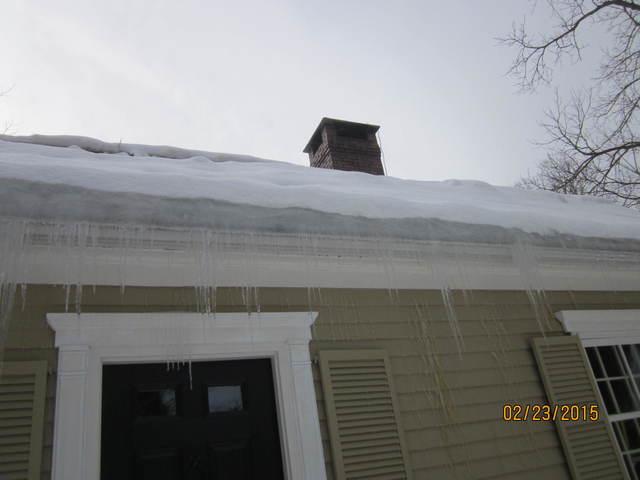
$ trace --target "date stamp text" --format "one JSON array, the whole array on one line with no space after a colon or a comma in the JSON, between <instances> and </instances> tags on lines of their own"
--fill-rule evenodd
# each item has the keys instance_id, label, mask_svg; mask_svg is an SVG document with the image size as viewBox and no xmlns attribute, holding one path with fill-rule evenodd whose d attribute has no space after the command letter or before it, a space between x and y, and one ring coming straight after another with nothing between
<instances>
[{"instance_id":1,"label":"date stamp text","mask_svg":"<svg viewBox=\"0 0 640 480\"><path fill-rule=\"evenodd\" d=\"M574 405L568 404L560 405L538 404L505 404L503 407L503 420L511 422L524 421L557 421L565 422L590 421L594 422L600 420L600 413L598 405L594 404L588 405Z\"/></svg>"}]
</instances>

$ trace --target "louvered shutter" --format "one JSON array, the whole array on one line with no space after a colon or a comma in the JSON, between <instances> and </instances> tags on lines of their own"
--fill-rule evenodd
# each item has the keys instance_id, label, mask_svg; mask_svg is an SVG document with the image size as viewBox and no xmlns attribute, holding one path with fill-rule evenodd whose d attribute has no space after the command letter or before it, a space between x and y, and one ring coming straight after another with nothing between
<instances>
[{"instance_id":1,"label":"louvered shutter","mask_svg":"<svg viewBox=\"0 0 640 480\"><path fill-rule=\"evenodd\" d=\"M577 336L561 336L534 339L533 348L549 402L554 405L590 405L597 404L600 412L600 418L597 422L588 421L568 422L556 421L557 428L573 478L577 480L629 479L610 424L606 418L606 413L582 344Z\"/></svg>"},{"instance_id":2,"label":"louvered shutter","mask_svg":"<svg viewBox=\"0 0 640 480\"><path fill-rule=\"evenodd\" d=\"M399 422L398 411L386 352L382 350L335 350L319 352L322 384L336 479L341 480L372 479L411 479L411 473L403 437Z\"/></svg>"},{"instance_id":3,"label":"louvered shutter","mask_svg":"<svg viewBox=\"0 0 640 480\"><path fill-rule=\"evenodd\" d=\"M6 362L0 366L0 480L34 480L39 479L41 462L44 419L44 408L46 384L46 362L41 360L36 362Z\"/></svg>"}]
</instances>

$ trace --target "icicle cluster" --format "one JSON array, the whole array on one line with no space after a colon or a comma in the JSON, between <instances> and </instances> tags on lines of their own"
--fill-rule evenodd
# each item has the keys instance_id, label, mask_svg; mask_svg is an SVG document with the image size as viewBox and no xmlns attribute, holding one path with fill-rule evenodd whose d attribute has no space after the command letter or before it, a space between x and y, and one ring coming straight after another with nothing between
<instances>
[{"instance_id":1,"label":"icicle cluster","mask_svg":"<svg viewBox=\"0 0 640 480\"><path fill-rule=\"evenodd\" d=\"M307 288L309 311L317 301L322 303L322 293L313 280L315 272L322 271L339 276L343 261L373 263L386 280L388 296L392 304L398 297L398 271L409 263L418 269L429 283L428 289L439 288L453 339L460 355L466 349L454 302L453 288L461 290L463 301L468 302L472 294L469 278L478 276L473 263L451 242L425 240L421 242L374 236L324 237L308 233L287 234L198 228L183 229L134 225L112 225L83 222L40 222L32 220L0 219L0 349L6 336L7 317L15 302L18 286L24 303L29 264L27 256L51 253L63 257L64 272L55 281L65 290L65 310L81 313L83 290L105 264L106 258L112 266L115 251L120 288L123 294L129 282L132 265L147 261L141 257L154 252L154 262L166 260L167 275L171 274L175 255L192 255L190 266L182 284L193 285L195 302L198 312L214 315L217 309L217 291L232 260L236 273L242 263L242 274L236 286L241 288L243 302L248 313L259 313L261 309L258 285L256 281L257 265L263 257L293 258L302 271L302 283L294 286ZM536 249L526 237L518 238L510 245L511 261L519 273L521 283L513 288L526 290L541 332L548 330L549 322L548 308L542 283L539 277ZM327 239L340 241L328 249Z\"/></svg>"}]
</instances>

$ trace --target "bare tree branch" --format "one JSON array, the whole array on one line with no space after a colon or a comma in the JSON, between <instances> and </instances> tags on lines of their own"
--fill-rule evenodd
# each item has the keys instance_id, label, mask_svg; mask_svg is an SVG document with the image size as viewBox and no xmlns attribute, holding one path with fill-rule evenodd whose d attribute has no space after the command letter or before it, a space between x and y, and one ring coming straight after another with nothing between
<instances>
[{"instance_id":1,"label":"bare tree branch","mask_svg":"<svg viewBox=\"0 0 640 480\"><path fill-rule=\"evenodd\" d=\"M639 127L640 85L640 3L630 0L546 0L556 23L551 32L533 40L527 32L525 23L513 28L511 34L502 41L518 50L510 71L522 89L533 90L542 82L552 82L553 67L568 56L580 61L583 47L579 39L587 23L604 26L611 39L611 47L602 53L599 72L591 89L573 94L567 102L557 96L555 105L547 114L547 120L543 125L547 135L541 143L547 150L547 158L539 167L537 172L520 181L520 187L537 188L567 193L596 195L611 198L627 206L640 207L640 171L638 167L638 155L640 151L640 139L636 133Z\"/></svg>"}]
</instances>

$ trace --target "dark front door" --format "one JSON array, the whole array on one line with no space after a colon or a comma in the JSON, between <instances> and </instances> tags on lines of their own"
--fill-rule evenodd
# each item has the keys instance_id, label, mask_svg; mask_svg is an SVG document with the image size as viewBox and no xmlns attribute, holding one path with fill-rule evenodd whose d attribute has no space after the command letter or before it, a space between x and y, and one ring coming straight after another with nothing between
<instances>
[{"instance_id":1,"label":"dark front door","mask_svg":"<svg viewBox=\"0 0 640 480\"><path fill-rule=\"evenodd\" d=\"M167 364L145 364L107 365L103 367L101 470L101 480L274 480L283 478L271 363L267 358L235 361L197 362L168 370Z\"/></svg>"}]
</instances>

